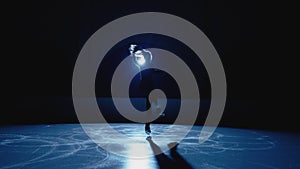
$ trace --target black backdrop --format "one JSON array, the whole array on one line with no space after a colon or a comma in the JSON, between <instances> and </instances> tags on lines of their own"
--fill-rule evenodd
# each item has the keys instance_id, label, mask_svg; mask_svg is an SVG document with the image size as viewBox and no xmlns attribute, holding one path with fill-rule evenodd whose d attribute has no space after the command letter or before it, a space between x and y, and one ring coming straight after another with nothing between
<instances>
[{"instance_id":1,"label":"black backdrop","mask_svg":"<svg viewBox=\"0 0 300 169\"><path fill-rule=\"evenodd\" d=\"M173 1L90 1L60 1L47 0L43 1L15 1L2 6L6 9L1 11L2 23L2 46L1 63L2 85L1 124L67 123L77 122L72 103L71 95L72 85L72 73L76 59L81 48L87 39L99 28L109 22L122 16L138 12L153 11L169 13L183 18L193 23L205 33L214 45L220 56L225 69L228 86L228 100L221 125L225 126L285 130L299 130L296 117L297 111L291 107L297 104L297 99L293 99L290 94L295 95L291 89L294 83L295 76L291 76L289 71L285 71L289 66L285 65L278 47L282 43L279 39L280 34L276 34L275 26L284 24L278 15L269 14L273 8L265 8L260 4L254 1L223 0L219 1L201 0L196 2L190 1L177 2Z\"/></svg>"}]
</instances>

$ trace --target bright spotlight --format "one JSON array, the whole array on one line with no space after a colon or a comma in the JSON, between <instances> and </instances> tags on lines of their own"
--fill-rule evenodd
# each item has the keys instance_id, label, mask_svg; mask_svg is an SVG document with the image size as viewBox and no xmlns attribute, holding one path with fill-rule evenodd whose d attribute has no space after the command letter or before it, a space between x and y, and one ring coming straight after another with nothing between
<instances>
[{"instance_id":1,"label":"bright spotlight","mask_svg":"<svg viewBox=\"0 0 300 169\"><path fill-rule=\"evenodd\" d=\"M139 66L140 66L144 65L146 61L144 55L143 55L141 50L139 50L135 52L134 55L136 62Z\"/></svg>"},{"instance_id":2,"label":"bright spotlight","mask_svg":"<svg viewBox=\"0 0 300 169\"><path fill-rule=\"evenodd\" d=\"M131 46L130 44L129 50L131 54L131 55L133 58L133 60L136 66L139 68L144 65L147 63L145 62L151 63L152 59L152 55L150 51L145 49L136 50L137 46L138 45L133 44Z\"/></svg>"}]
</instances>

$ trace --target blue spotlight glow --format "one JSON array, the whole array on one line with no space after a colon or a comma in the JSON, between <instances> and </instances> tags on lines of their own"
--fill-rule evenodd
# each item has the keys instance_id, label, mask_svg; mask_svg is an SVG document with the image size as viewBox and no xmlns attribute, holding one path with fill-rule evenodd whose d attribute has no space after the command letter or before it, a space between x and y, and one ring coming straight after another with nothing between
<instances>
[{"instance_id":1,"label":"blue spotlight glow","mask_svg":"<svg viewBox=\"0 0 300 169\"><path fill-rule=\"evenodd\" d=\"M140 66L144 65L146 61L144 56L141 50L140 50L136 52L135 52L134 56L137 64Z\"/></svg>"},{"instance_id":2,"label":"blue spotlight glow","mask_svg":"<svg viewBox=\"0 0 300 169\"><path fill-rule=\"evenodd\" d=\"M129 49L130 53L133 58L135 65L139 67L139 68L144 65L148 62L149 63L151 63L152 59L152 55L150 51L145 49L137 50L135 52L135 47L136 49L137 45L133 44L131 45L130 45Z\"/></svg>"}]
</instances>

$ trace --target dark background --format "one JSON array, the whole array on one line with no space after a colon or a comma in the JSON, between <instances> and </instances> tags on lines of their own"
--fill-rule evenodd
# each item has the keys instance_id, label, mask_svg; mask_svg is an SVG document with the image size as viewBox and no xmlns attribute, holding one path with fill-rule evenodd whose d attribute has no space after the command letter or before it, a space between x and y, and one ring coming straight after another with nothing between
<instances>
[{"instance_id":1,"label":"dark background","mask_svg":"<svg viewBox=\"0 0 300 169\"><path fill-rule=\"evenodd\" d=\"M55 123L75 123L77 119L73 108L71 95L72 87L72 73L78 54L86 40L97 30L111 21L125 15L139 12L152 11L170 13L186 19L202 30L212 42L218 52L224 66L228 88L228 99L223 117L220 126L281 130L299 131L299 127L297 115L300 112L293 108L298 101L291 96L298 96L293 89L297 76L293 74L298 71L292 66L288 65L292 63L288 51L281 52L281 48L288 43L281 39L282 35L280 28L285 26L285 17L275 13L272 4L265 6L255 1L248 1L228 0L214 1L208 0L175 2L171 1L76 1L46 1L16 1L2 5L5 10L1 11L2 30L1 79L2 96L0 115L0 121L1 125L22 124ZM101 85L96 86L101 98ZM202 90L208 91L209 87Z\"/></svg>"}]
</instances>

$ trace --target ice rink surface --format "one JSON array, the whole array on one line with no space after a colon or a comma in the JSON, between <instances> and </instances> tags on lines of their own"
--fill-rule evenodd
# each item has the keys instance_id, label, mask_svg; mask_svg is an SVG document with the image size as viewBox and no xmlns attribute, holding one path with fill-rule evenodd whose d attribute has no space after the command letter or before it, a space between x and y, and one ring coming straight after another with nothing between
<instances>
[{"instance_id":1,"label":"ice rink surface","mask_svg":"<svg viewBox=\"0 0 300 169\"><path fill-rule=\"evenodd\" d=\"M117 146L118 150L127 156L111 153L99 146L90 139L79 124L34 125L14 126L4 126L0 127L0 168L4 169L17 168L52 169L101 168L107 169L112 168L134 169L179 168L212 169L265 169L269 168L274 169L278 168L287 169L291 168L300 169L300 133L289 133L257 130L226 128L218 127L210 139L199 145L198 139L202 126L193 126L191 131L187 135L178 145L176 151L166 151L161 154L144 157L145 154L154 154L166 148L169 143L172 143L172 136L157 137L171 126L167 124L152 124L152 138L147 140L143 124L117 123L110 124L114 129L127 136L133 138L138 141L124 144L122 140L114 139L110 140L109 135L101 130L101 124L94 124L96 133L101 137L105 144ZM131 154L140 154L142 158L131 158Z\"/></svg>"}]
</instances>

